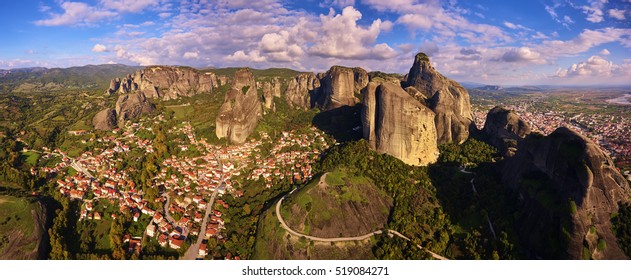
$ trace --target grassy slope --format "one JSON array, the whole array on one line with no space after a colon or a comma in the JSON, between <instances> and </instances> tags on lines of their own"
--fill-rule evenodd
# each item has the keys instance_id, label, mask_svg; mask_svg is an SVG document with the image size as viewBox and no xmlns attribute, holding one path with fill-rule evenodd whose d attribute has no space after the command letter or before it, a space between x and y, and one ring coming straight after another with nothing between
<instances>
[{"instance_id":1,"label":"grassy slope","mask_svg":"<svg viewBox=\"0 0 631 280\"><path fill-rule=\"evenodd\" d=\"M257 232L255 247L252 259L282 259L286 260L293 259L375 259L372 250L375 243L375 239L370 239L360 242L338 242L334 243L324 242L311 242L307 240L294 237L288 234L285 230L281 228L278 221L273 207L261 215Z\"/></svg>"},{"instance_id":2,"label":"grassy slope","mask_svg":"<svg viewBox=\"0 0 631 280\"><path fill-rule=\"evenodd\" d=\"M37 232L34 218L33 211L41 211L36 203L32 203L25 199L6 196L0 196L0 259L35 259L37 256L36 247L40 237L41 232Z\"/></svg>"},{"instance_id":3,"label":"grassy slope","mask_svg":"<svg viewBox=\"0 0 631 280\"><path fill-rule=\"evenodd\" d=\"M392 199L382 191L378 190L367 178L359 176L351 176L347 174L344 168L339 168L327 174L325 184L319 185L320 178L315 179L307 186L293 195L288 197L281 210L286 221L292 228L316 236L325 237L354 236L364 234L384 227L387 222L392 203Z\"/></svg>"}]
</instances>

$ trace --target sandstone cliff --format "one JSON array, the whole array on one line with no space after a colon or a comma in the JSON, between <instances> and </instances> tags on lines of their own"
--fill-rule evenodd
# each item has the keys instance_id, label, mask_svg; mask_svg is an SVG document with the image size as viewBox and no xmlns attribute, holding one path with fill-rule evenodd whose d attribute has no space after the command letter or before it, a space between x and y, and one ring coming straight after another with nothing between
<instances>
[{"instance_id":1,"label":"sandstone cliff","mask_svg":"<svg viewBox=\"0 0 631 280\"><path fill-rule=\"evenodd\" d=\"M278 78L274 78L270 80L272 81L266 81L262 82L262 88L265 107L267 109L275 109L273 98L274 100L274 97L280 97L281 95L281 83Z\"/></svg>"},{"instance_id":2,"label":"sandstone cliff","mask_svg":"<svg viewBox=\"0 0 631 280\"><path fill-rule=\"evenodd\" d=\"M94 117L92 121L93 124L95 129L100 130L105 130L107 131L112 130L117 127L116 111L112 109L108 108L97 113Z\"/></svg>"},{"instance_id":3,"label":"sandstone cliff","mask_svg":"<svg viewBox=\"0 0 631 280\"><path fill-rule=\"evenodd\" d=\"M562 127L546 137L536 134L530 134L524 141L520 141L516 155L507 159L502 171L504 183L518 191L522 202L520 206L522 215L518 219L519 228L518 232L529 248L538 256L546 257L555 256L549 251L557 245L559 250L567 250L560 257L568 257L572 259L581 259L587 251L592 258L601 259L627 259L617 243L610 220L611 214L617 212L619 201L628 201L631 193L628 183L615 167L611 159L592 141L568 128ZM599 250L597 244L601 239L606 245L604 250ZM551 239L556 241L543 245L542 241ZM558 246L564 243L568 246Z\"/></svg>"},{"instance_id":4,"label":"sandstone cliff","mask_svg":"<svg viewBox=\"0 0 631 280\"><path fill-rule=\"evenodd\" d=\"M320 82L316 75L312 73L302 73L297 76L293 79L289 80L285 93L285 97L289 105L293 108L302 108L306 109L311 108L314 103L313 101L316 97L317 91L320 87Z\"/></svg>"},{"instance_id":5,"label":"sandstone cliff","mask_svg":"<svg viewBox=\"0 0 631 280\"><path fill-rule=\"evenodd\" d=\"M244 143L248 136L253 132L262 116L262 108L257 91L256 84L252 73L248 68L238 70L234 76L231 89L227 93L216 120L216 134L218 138L226 138L232 143L239 144Z\"/></svg>"},{"instance_id":6,"label":"sandstone cliff","mask_svg":"<svg viewBox=\"0 0 631 280\"><path fill-rule=\"evenodd\" d=\"M152 66L137 71L134 75L128 75L122 79L117 78L111 81L110 87L105 93L112 94L118 92L122 94L128 93L134 91L141 91L149 98L158 98L166 100L172 99L176 99L183 96L190 96L201 93L211 92L219 86L219 82L215 74L210 72L201 72L192 68L186 67Z\"/></svg>"},{"instance_id":7,"label":"sandstone cliff","mask_svg":"<svg viewBox=\"0 0 631 280\"><path fill-rule=\"evenodd\" d=\"M432 67L428 57L423 52L416 55L414 63L407 76L407 81L403 83L405 87L411 86L420 91L426 97L429 108L433 110L436 115L435 120L439 143L463 143L469 136L469 130L472 125L473 116L471 112L470 99L467 90L456 82L443 76ZM422 98L422 96L417 96L417 98Z\"/></svg>"},{"instance_id":8,"label":"sandstone cliff","mask_svg":"<svg viewBox=\"0 0 631 280\"><path fill-rule=\"evenodd\" d=\"M321 85L319 94L318 105L324 110L328 110L338 108L344 106L353 106L360 102L359 98L355 95L359 95L362 89L365 88L369 81L368 74L363 68L350 68L339 66L334 66L324 74L319 76Z\"/></svg>"},{"instance_id":9,"label":"sandstone cliff","mask_svg":"<svg viewBox=\"0 0 631 280\"><path fill-rule=\"evenodd\" d=\"M435 162L438 157L436 130L434 124L435 114L428 108L412 97L397 84L387 83L380 84L372 82L365 88L362 112L363 137L369 142L371 148L381 153L387 153L411 165L425 165Z\"/></svg>"},{"instance_id":10,"label":"sandstone cliff","mask_svg":"<svg viewBox=\"0 0 631 280\"><path fill-rule=\"evenodd\" d=\"M127 120L138 117L143 114L147 114L152 113L155 109L155 105L150 102L142 91L133 93L125 94L120 95L116 103L115 111L117 118L117 122L119 125L124 123Z\"/></svg>"},{"instance_id":11,"label":"sandstone cliff","mask_svg":"<svg viewBox=\"0 0 631 280\"><path fill-rule=\"evenodd\" d=\"M517 115L514 111L506 109L500 106L496 106L488 112L483 130L489 142L498 149L506 156L513 156L517 148L517 143L525 138L531 131L530 126Z\"/></svg>"}]
</instances>

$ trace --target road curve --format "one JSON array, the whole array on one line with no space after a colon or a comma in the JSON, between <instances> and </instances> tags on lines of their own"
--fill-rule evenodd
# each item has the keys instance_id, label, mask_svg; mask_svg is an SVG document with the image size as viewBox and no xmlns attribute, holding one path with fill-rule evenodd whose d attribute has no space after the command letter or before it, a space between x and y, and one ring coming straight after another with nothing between
<instances>
[{"instance_id":1,"label":"road curve","mask_svg":"<svg viewBox=\"0 0 631 280\"><path fill-rule=\"evenodd\" d=\"M324 242L340 242L357 241L361 241L372 237L378 234L385 234L384 230L378 230L364 235L352 237L323 238L314 236L306 235L302 233L297 232L290 228L285 222L280 213L280 208L285 196L284 196L276 203L276 216L280 223L282 228L292 235L298 237L303 237L310 240ZM431 254L435 259L444 260L448 260L448 259L440 255L428 250L417 244L415 244L419 249L424 250ZM396 231L392 230L388 230L387 233L392 236L393 235L397 236L411 243L411 239ZM294 189L290 194L294 192ZM327 175L325 174L323 177Z\"/></svg>"}]
</instances>

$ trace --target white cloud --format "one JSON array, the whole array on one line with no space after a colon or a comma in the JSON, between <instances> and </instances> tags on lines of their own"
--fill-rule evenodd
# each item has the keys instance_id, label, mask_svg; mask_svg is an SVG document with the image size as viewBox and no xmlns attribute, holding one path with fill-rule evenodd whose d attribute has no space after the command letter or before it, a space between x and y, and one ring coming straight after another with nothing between
<instances>
[{"instance_id":1,"label":"white cloud","mask_svg":"<svg viewBox=\"0 0 631 280\"><path fill-rule=\"evenodd\" d=\"M35 25L48 26L75 25L90 25L102 20L112 17L115 17L117 14L113 12L104 10L100 10L85 3L77 2L62 2L60 7L64 10L64 14L50 13L49 19L35 21Z\"/></svg>"},{"instance_id":2,"label":"white cloud","mask_svg":"<svg viewBox=\"0 0 631 280\"><path fill-rule=\"evenodd\" d=\"M247 54L243 51L239 50L241 51L237 51L231 55L227 56L226 59L230 61L249 62L262 62L266 61L266 58L261 56L258 50L255 50Z\"/></svg>"},{"instance_id":3,"label":"white cloud","mask_svg":"<svg viewBox=\"0 0 631 280\"><path fill-rule=\"evenodd\" d=\"M382 30L391 28L391 24L383 22L379 19L374 20L370 26L366 27L359 26L356 22L362 18L362 14L357 10L350 6L343 9L341 14L337 14L331 9L328 15L320 15L321 27L320 33L313 46L308 49L309 53L317 56L350 59L379 59L390 58L396 55L395 51L385 43L373 45Z\"/></svg>"},{"instance_id":4,"label":"white cloud","mask_svg":"<svg viewBox=\"0 0 631 280\"><path fill-rule=\"evenodd\" d=\"M559 16L557 12L555 10L564 5L560 2L556 2L553 6L544 5L546 12L550 15L553 20L562 25L568 29L570 28L570 25L574 23L574 22L570 16L566 15L564 15L561 19ZM572 6L573 6L572 2L566 2Z\"/></svg>"},{"instance_id":5,"label":"white cloud","mask_svg":"<svg viewBox=\"0 0 631 280\"><path fill-rule=\"evenodd\" d=\"M606 56L611 54L609 50L605 49L602 50L598 53L605 56Z\"/></svg>"},{"instance_id":6,"label":"white cloud","mask_svg":"<svg viewBox=\"0 0 631 280\"><path fill-rule=\"evenodd\" d=\"M93 52L99 53L108 51L108 49L105 45L99 44L95 44L92 49L92 53Z\"/></svg>"},{"instance_id":7,"label":"white cloud","mask_svg":"<svg viewBox=\"0 0 631 280\"><path fill-rule=\"evenodd\" d=\"M158 5L159 0L101 0L101 4L102 4L104 8L118 11L123 12L134 12L134 13L142 11L148 7L152 7Z\"/></svg>"},{"instance_id":8,"label":"white cloud","mask_svg":"<svg viewBox=\"0 0 631 280\"><path fill-rule=\"evenodd\" d=\"M320 3L320 7L324 8L332 6L335 6L340 8L344 8L348 6L354 6L355 4L355 0L326 0Z\"/></svg>"},{"instance_id":9,"label":"white cloud","mask_svg":"<svg viewBox=\"0 0 631 280\"><path fill-rule=\"evenodd\" d=\"M527 47L522 47L520 48L512 48L501 55L501 60L507 62L530 62L543 63L546 61L542 59L541 54Z\"/></svg>"},{"instance_id":10,"label":"white cloud","mask_svg":"<svg viewBox=\"0 0 631 280\"><path fill-rule=\"evenodd\" d=\"M186 52L183 54L183 58L186 59L195 59L199 57L199 53L197 52Z\"/></svg>"},{"instance_id":11,"label":"white cloud","mask_svg":"<svg viewBox=\"0 0 631 280\"><path fill-rule=\"evenodd\" d=\"M455 37L460 37L465 39L471 43L494 43L510 40L510 37L502 31L499 27L486 24L473 23L461 15L465 14L469 14L470 11L455 6L455 1L451 1L448 8L443 8L441 1L430 1L422 3L418 3L412 0L392 0L388 1L376 0L365 0L361 3L379 11L387 11L396 13L400 16L395 23L405 25L411 32L419 31L430 31L436 34L435 38L440 38L447 39Z\"/></svg>"},{"instance_id":12,"label":"white cloud","mask_svg":"<svg viewBox=\"0 0 631 280\"><path fill-rule=\"evenodd\" d=\"M620 20L625 20L625 10L614 9L610 9L608 12L610 17Z\"/></svg>"},{"instance_id":13,"label":"white cloud","mask_svg":"<svg viewBox=\"0 0 631 280\"><path fill-rule=\"evenodd\" d=\"M162 19L164 19L169 17L173 14L172 13L164 12L160 13L157 15Z\"/></svg>"},{"instance_id":14,"label":"white cloud","mask_svg":"<svg viewBox=\"0 0 631 280\"><path fill-rule=\"evenodd\" d=\"M557 77L585 76L591 77L598 76L607 76L611 75L614 66L612 62L598 56L592 56L586 60L586 61L571 65L568 69L561 69L556 72Z\"/></svg>"},{"instance_id":15,"label":"white cloud","mask_svg":"<svg viewBox=\"0 0 631 280\"><path fill-rule=\"evenodd\" d=\"M507 21L504 21L503 25L511 29L516 30L521 30L532 31L532 29L531 29L519 24L515 24Z\"/></svg>"},{"instance_id":16,"label":"white cloud","mask_svg":"<svg viewBox=\"0 0 631 280\"><path fill-rule=\"evenodd\" d=\"M587 15L586 20L595 23L602 22L604 13L603 12L604 5L609 1L607 0L589 0L590 6L581 6L581 8L586 15Z\"/></svg>"}]
</instances>

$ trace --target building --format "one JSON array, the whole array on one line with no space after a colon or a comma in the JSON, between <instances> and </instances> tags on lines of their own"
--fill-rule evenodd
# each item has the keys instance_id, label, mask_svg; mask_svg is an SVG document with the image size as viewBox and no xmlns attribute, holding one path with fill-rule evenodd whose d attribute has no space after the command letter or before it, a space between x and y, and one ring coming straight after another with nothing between
<instances>
[{"instance_id":1,"label":"building","mask_svg":"<svg viewBox=\"0 0 631 280\"><path fill-rule=\"evenodd\" d=\"M152 224L150 224L147 228L146 233L148 236L153 237L154 237L156 229L156 226Z\"/></svg>"}]
</instances>

